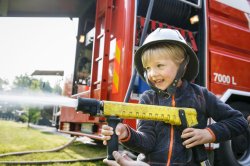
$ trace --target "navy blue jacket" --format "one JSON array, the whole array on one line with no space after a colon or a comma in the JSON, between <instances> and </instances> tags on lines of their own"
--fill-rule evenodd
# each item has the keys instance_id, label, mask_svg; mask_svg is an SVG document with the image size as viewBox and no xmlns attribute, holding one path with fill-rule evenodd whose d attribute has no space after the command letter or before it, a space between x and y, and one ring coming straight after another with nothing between
<instances>
[{"instance_id":1,"label":"navy blue jacket","mask_svg":"<svg viewBox=\"0 0 250 166\"><path fill-rule=\"evenodd\" d=\"M199 123L199 128L205 128L207 127L212 130L216 138L215 142L220 142L228 140L235 136L239 135L246 131L248 127L246 120L240 112L233 109L228 105L219 100L215 95L210 92L205 88L192 83L190 83L184 80L182 86L177 88L175 96L176 107L186 107L195 108L197 112L197 119ZM171 153L170 160L171 165L193 165L194 163L188 164L186 155L187 151L182 144L181 133L182 131L179 126L173 126L173 133L172 152L169 152L170 147L171 125L163 122L144 120L139 120L137 124L137 131L136 131L129 127L130 135L128 140L122 142L123 145L134 151L145 154L145 161L151 165L159 166L160 165L166 165L169 153ZM171 97L167 99L160 96L153 90L149 90L144 92L140 99L140 103L143 104L160 105L171 106ZM207 121L210 116L217 122L208 126L207 125Z\"/></svg>"}]
</instances>

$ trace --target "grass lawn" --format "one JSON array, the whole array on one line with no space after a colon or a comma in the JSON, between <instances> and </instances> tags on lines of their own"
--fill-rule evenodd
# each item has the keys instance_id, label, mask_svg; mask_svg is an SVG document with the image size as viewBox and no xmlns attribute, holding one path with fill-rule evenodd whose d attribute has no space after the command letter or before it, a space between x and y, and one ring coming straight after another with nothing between
<instances>
[{"instance_id":1,"label":"grass lawn","mask_svg":"<svg viewBox=\"0 0 250 166\"><path fill-rule=\"evenodd\" d=\"M50 133L46 133L32 128L27 128L27 124L18 123L10 121L4 121L0 120L0 154L14 152L26 151L37 150L47 150L55 148L63 145L70 141L69 139L59 135L55 135ZM57 152L39 153L29 154L18 156L11 156L1 157L0 161L35 161L64 160L83 159L99 157L106 156L106 147L102 146L93 145L89 145L76 141L74 143L62 150ZM59 165L88 166L104 166L101 160L94 162L81 162L73 163L65 164L67 163L61 164L57 163L51 164L46 165Z\"/></svg>"}]
</instances>

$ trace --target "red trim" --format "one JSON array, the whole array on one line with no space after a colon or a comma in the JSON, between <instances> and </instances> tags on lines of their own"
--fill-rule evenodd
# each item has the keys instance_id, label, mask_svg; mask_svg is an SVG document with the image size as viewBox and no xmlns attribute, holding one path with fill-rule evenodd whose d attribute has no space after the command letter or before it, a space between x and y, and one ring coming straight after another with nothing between
<instances>
[{"instance_id":1,"label":"red trim","mask_svg":"<svg viewBox=\"0 0 250 166\"><path fill-rule=\"evenodd\" d=\"M144 27L145 19L144 17L140 17L140 26L143 27Z\"/></svg>"},{"instance_id":2,"label":"red trim","mask_svg":"<svg viewBox=\"0 0 250 166\"><path fill-rule=\"evenodd\" d=\"M174 133L174 129L173 125L171 125L170 136L170 144L169 148L168 155L167 165L165 166L170 166L170 163L173 149L173 145ZM172 95L172 106L175 107L176 106L175 97L176 96Z\"/></svg>"},{"instance_id":3,"label":"red trim","mask_svg":"<svg viewBox=\"0 0 250 166\"><path fill-rule=\"evenodd\" d=\"M198 47L197 46L193 35L192 32L188 31L188 35L192 45L192 47L194 51L198 51Z\"/></svg>"},{"instance_id":4,"label":"red trim","mask_svg":"<svg viewBox=\"0 0 250 166\"><path fill-rule=\"evenodd\" d=\"M159 22L158 24L160 28L163 28L163 23Z\"/></svg>"},{"instance_id":5,"label":"red trim","mask_svg":"<svg viewBox=\"0 0 250 166\"><path fill-rule=\"evenodd\" d=\"M152 20L151 23L151 31L155 30L156 28L156 21Z\"/></svg>"},{"instance_id":6,"label":"red trim","mask_svg":"<svg viewBox=\"0 0 250 166\"><path fill-rule=\"evenodd\" d=\"M173 149L173 144L174 130L173 125L171 125L170 138L170 143L168 155L167 165L165 166L170 166L170 163Z\"/></svg>"},{"instance_id":7,"label":"red trim","mask_svg":"<svg viewBox=\"0 0 250 166\"><path fill-rule=\"evenodd\" d=\"M211 141L214 142L216 141L216 137L214 133L210 128L206 128L207 132L208 130L209 132L212 136L213 140Z\"/></svg>"},{"instance_id":8,"label":"red trim","mask_svg":"<svg viewBox=\"0 0 250 166\"><path fill-rule=\"evenodd\" d=\"M172 107L176 107L175 97L176 96L172 95Z\"/></svg>"},{"instance_id":9,"label":"red trim","mask_svg":"<svg viewBox=\"0 0 250 166\"><path fill-rule=\"evenodd\" d=\"M184 39L186 38L186 37L184 29L182 29L180 28L179 30Z\"/></svg>"}]
</instances>

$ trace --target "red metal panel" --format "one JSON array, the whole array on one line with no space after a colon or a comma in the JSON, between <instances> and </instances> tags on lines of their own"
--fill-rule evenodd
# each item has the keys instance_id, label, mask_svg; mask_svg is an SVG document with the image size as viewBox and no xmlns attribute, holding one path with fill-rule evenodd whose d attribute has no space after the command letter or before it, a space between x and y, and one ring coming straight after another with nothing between
<instances>
[{"instance_id":1,"label":"red metal panel","mask_svg":"<svg viewBox=\"0 0 250 166\"><path fill-rule=\"evenodd\" d=\"M96 32L95 33L95 38L93 52L93 59L91 83L90 92L90 96L91 98L95 98L103 100L107 99L108 88L107 90L108 84L108 71L107 69L109 65L109 57L110 41L111 31L112 13L113 7L112 9L113 1L114 0L98 0L96 9L95 28ZM96 95L96 91L94 91L98 88L100 88L100 94Z\"/></svg>"},{"instance_id":2,"label":"red metal panel","mask_svg":"<svg viewBox=\"0 0 250 166\"><path fill-rule=\"evenodd\" d=\"M68 122L72 120L74 120L74 115L76 111L74 109L66 107L62 107L60 111L61 111L60 121L63 122Z\"/></svg>"},{"instance_id":3,"label":"red metal panel","mask_svg":"<svg viewBox=\"0 0 250 166\"><path fill-rule=\"evenodd\" d=\"M125 96L130 79L131 75L132 67L133 52L134 42L134 34L135 0L127 1L115 1L115 8L109 8L111 0L98 0L97 3L95 29L96 27L95 40L93 52L93 60L91 84L91 89L85 93L80 95L82 97L89 97L104 100L119 101L123 101ZM104 121L104 118L93 118L86 114L76 113L74 109L62 108L61 122L86 123L90 122L94 122L101 125L100 121ZM114 65L114 60L110 52L110 42L115 39L116 41L120 41L119 45L120 53L121 53L120 58L119 86L117 93L112 93L112 85ZM124 122L135 128L136 124L136 120L125 120ZM113 15L106 16L107 13L106 8L113 11L108 13ZM112 22L112 28L107 28L111 24L111 20ZM113 18L110 20L106 20L106 17ZM103 46L101 40L105 40ZM99 80L99 75L103 79ZM101 82L104 78L106 82ZM107 79L106 73L109 74ZM103 30L107 27L106 31Z\"/></svg>"},{"instance_id":4,"label":"red metal panel","mask_svg":"<svg viewBox=\"0 0 250 166\"><path fill-rule=\"evenodd\" d=\"M214 93L221 94L227 89L234 89L250 91L249 81L250 79L250 74L249 69L250 59L239 58L235 55L228 52L223 52L220 50L211 50L210 53L210 60L211 66L210 71L210 75L211 89Z\"/></svg>"},{"instance_id":5,"label":"red metal panel","mask_svg":"<svg viewBox=\"0 0 250 166\"><path fill-rule=\"evenodd\" d=\"M228 21L233 24L237 24L243 27L248 28L248 21L244 13L241 11L226 5L214 0L210 0L209 6L210 10L210 14L213 14L220 18L225 19L223 20Z\"/></svg>"},{"instance_id":6,"label":"red metal panel","mask_svg":"<svg viewBox=\"0 0 250 166\"><path fill-rule=\"evenodd\" d=\"M124 118L123 123L127 124L131 127L135 129L136 129L136 120L134 119L125 119Z\"/></svg>"},{"instance_id":7,"label":"red metal panel","mask_svg":"<svg viewBox=\"0 0 250 166\"><path fill-rule=\"evenodd\" d=\"M249 44L250 40L250 32L248 28L243 28L239 26L233 24L224 20L214 17L210 17L210 35L211 33L210 40L212 45L218 46L218 44L220 44L222 48L223 47L237 51L242 52L250 53L250 48Z\"/></svg>"},{"instance_id":8,"label":"red metal panel","mask_svg":"<svg viewBox=\"0 0 250 166\"><path fill-rule=\"evenodd\" d=\"M112 93L112 84L109 84L109 87L108 100L115 101L123 101L128 87L131 75L132 67L133 52L134 42L134 33L135 19L134 21L135 13L135 1L133 0L129 0L131 1L115 1L116 6L112 16L112 33L113 39L116 39L116 42L119 42L118 46L120 51L120 56L119 75L118 92L116 93ZM113 72L114 66L112 66L113 64L111 64L109 68L111 74L109 76L109 80L113 80ZM109 60L113 63L114 59Z\"/></svg>"},{"instance_id":9,"label":"red metal panel","mask_svg":"<svg viewBox=\"0 0 250 166\"><path fill-rule=\"evenodd\" d=\"M247 19L244 13L236 9L213 0L209 0L211 1L207 1L208 7L208 25L207 32L208 36L207 69L208 88L216 94L223 94L228 88L250 91L250 85L248 82L250 79L250 74L248 73L250 69L250 47L249 43L250 39L250 32Z\"/></svg>"}]
</instances>

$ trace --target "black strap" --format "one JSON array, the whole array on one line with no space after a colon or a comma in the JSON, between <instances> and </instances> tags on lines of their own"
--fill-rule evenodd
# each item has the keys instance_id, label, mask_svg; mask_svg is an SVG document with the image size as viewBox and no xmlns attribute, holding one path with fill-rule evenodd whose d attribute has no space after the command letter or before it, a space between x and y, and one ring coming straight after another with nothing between
<instances>
[{"instance_id":1,"label":"black strap","mask_svg":"<svg viewBox=\"0 0 250 166\"><path fill-rule=\"evenodd\" d=\"M149 80L148 79L146 70L144 73L144 77L148 85L161 96L168 98L173 94L175 93L176 89L177 86L180 79L184 76L187 64L189 63L189 56L187 55L185 59L180 65L175 78L169 87L165 90L161 90L153 86Z\"/></svg>"}]
</instances>

